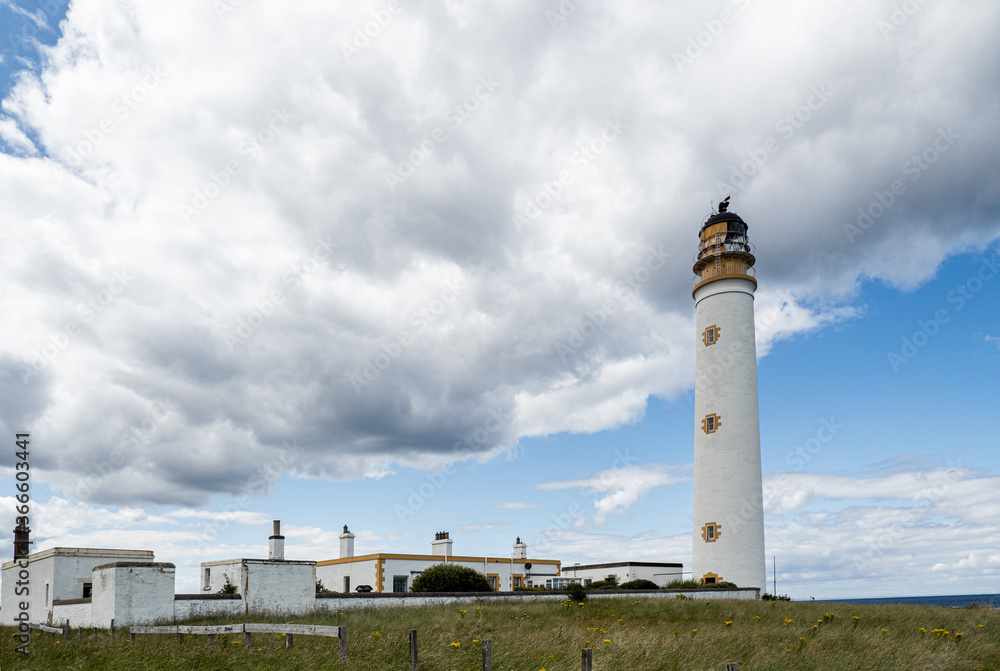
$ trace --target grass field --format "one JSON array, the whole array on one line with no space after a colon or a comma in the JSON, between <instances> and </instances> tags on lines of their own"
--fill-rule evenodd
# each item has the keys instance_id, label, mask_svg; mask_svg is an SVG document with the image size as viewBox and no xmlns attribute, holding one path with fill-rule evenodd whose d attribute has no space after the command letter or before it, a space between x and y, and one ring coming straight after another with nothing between
<instances>
[{"instance_id":1,"label":"grass field","mask_svg":"<svg viewBox=\"0 0 1000 671\"><path fill-rule=\"evenodd\" d=\"M182 648L174 635L140 636L131 645L123 629L113 643L104 631L97 641L77 642L75 630L68 642L56 642L51 635L32 636L30 659L16 654L12 627L3 628L0 669L280 669L407 670L408 666L408 629L417 629L420 670L480 670L482 638L492 639L494 670L565 671L580 669L581 648L594 648L594 671L671 669L724 670L726 662L738 662L741 671L807 669L852 670L1000 670L1000 611L985 607L955 609L904 605L843 605L803 602L654 599L589 599L583 603L492 603L384 609L303 617L263 618L256 621L347 625L349 661L340 664L336 639L296 636L293 649L286 653L282 636L254 635L252 653L246 653L241 636L219 637L211 648L205 636L189 637ZM187 624L215 624L242 620L192 620Z\"/></svg>"}]
</instances>

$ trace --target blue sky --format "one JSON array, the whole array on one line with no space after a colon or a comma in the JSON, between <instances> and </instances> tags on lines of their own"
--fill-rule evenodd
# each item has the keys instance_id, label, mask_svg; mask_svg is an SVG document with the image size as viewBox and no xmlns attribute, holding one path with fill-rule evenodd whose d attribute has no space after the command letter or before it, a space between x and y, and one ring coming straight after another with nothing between
<instances>
[{"instance_id":1,"label":"blue sky","mask_svg":"<svg viewBox=\"0 0 1000 671\"><path fill-rule=\"evenodd\" d=\"M344 523L357 534L357 552L428 552L435 531L450 530L458 554L506 556L519 535L534 556L581 563L610 560L681 561L690 570L694 349L691 259L701 221L727 192L757 248L757 343L768 572L776 556L779 591L800 599L1000 591L1000 459L991 425L1000 357L1000 202L996 78L995 5L929 6L899 17L887 1L807 9L781 1L566 6L519 2L478 6L366 3L338 12L318 2L285 9L181 1L162 8L108 0L67 3L1 2L0 231L5 314L19 317L0 339L4 435L31 431L34 546L140 547L178 565L178 590L194 591L199 561L265 554L271 519L282 519L290 558L334 558ZM0 462L6 524L13 528L13 461Z\"/></svg>"}]
</instances>

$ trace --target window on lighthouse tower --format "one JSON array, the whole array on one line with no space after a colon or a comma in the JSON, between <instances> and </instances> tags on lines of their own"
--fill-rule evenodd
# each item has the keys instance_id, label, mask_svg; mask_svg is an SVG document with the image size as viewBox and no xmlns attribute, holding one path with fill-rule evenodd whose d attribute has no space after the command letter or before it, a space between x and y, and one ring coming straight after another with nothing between
<instances>
[{"instance_id":1,"label":"window on lighthouse tower","mask_svg":"<svg viewBox=\"0 0 1000 671\"><path fill-rule=\"evenodd\" d=\"M718 415L713 413L705 416L702 423L702 430L707 434L715 433L721 425L721 417Z\"/></svg>"},{"instance_id":2,"label":"window on lighthouse tower","mask_svg":"<svg viewBox=\"0 0 1000 671\"><path fill-rule=\"evenodd\" d=\"M718 340L721 331L717 325L712 325L703 330L703 342L706 347L715 344Z\"/></svg>"}]
</instances>

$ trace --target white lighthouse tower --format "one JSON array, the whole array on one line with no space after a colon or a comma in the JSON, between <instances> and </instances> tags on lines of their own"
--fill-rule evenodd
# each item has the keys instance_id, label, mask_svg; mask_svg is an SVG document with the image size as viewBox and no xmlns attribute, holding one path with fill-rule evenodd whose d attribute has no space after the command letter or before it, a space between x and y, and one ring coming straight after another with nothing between
<instances>
[{"instance_id":1,"label":"white lighthouse tower","mask_svg":"<svg viewBox=\"0 0 1000 671\"><path fill-rule=\"evenodd\" d=\"M736 213L728 211L729 197L719 204L719 212L707 218L701 228L693 270L695 274L693 294L696 307L696 355L693 532L693 579L706 583L729 581L740 587L766 587L761 469L754 320L754 293L757 286L753 269L755 258L747 236L747 225Z\"/></svg>"}]
</instances>

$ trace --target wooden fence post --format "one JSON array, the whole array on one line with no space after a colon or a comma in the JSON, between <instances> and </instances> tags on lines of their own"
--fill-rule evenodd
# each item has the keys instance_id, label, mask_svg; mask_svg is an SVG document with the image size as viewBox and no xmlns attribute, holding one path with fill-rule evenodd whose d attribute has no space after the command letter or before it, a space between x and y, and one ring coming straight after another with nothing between
<instances>
[{"instance_id":1,"label":"wooden fence post","mask_svg":"<svg viewBox=\"0 0 1000 671\"><path fill-rule=\"evenodd\" d=\"M482 665L483 671L492 671L492 651L491 649L492 645L490 639L484 639L482 642Z\"/></svg>"},{"instance_id":2,"label":"wooden fence post","mask_svg":"<svg viewBox=\"0 0 1000 671\"><path fill-rule=\"evenodd\" d=\"M209 645L210 647L214 647L214 634L208 634L208 639Z\"/></svg>"},{"instance_id":3,"label":"wooden fence post","mask_svg":"<svg viewBox=\"0 0 1000 671\"><path fill-rule=\"evenodd\" d=\"M245 630L245 646L248 653L252 651L252 637L251 632Z\"/></svg>"},{"instance_id":4,"label":"wooden fence post","mask_svg":"<svg viewBox=\"0 0 1000 671\"><path fill-rule=\"evenodd\" d=\"M69 619L65 620L63 638L63 643L68 643L68 637L70 629Z\"/></svg>"},{"instance_id":5,"label":"wooden fence post","mask_svg":"<svg viewBox=\"0 0 1000 671\"><path fill-rule=\"evenodd\" d=\"M185 636L180 632L178 630L178 637L179 643L182 647L184 643L183 637Z\"/></svg>"},{"instance_id":6,"label":"wooden fence post","mask_svg":"<svg viewBox=\"0 0 1000 671\"><path fill-rule=\"evenodd\" d=\"M339 636L338 636L340 652L340 659L345 662L347 658L347 636L346 625L340 625L339 630Z\"/></svg>"},{"instance_id":7,"label":"wooden fence post","mask_svg":"<svg viewBox=\"0 0 1000 671\"><path fill-rule=\"evenodd\" d=\"M417 642L417 632L414 628L409 631L410 670L411 671L417 671L418 667Z\"/></svg>"},{"instance_id":8,"label":"wooden fence post","mask_svg":"<svg viewBox=\"0 0 1000 671\"><path fill-rule=\"evenodd\" d=\"M738 671L738 663L727 663L726 666L726 671Z\"/></svg>"},{"instance_id":9,"label":"wooden fence post","mask_svg":"<svg viewBox=\"0 0 1000 671\"><path fill-rule=\"evenodd\" d=\"M93 627L92 630L92 636L93 640L96 640L97 638L97 634L98 630L97 627Z\"/></svg>"},{"instance_id":10,"label":"wooden fence post","mask_svg":"<svg viewBox=\"0 0 1000 671\"><path fill-rule=\"evenodd\" d=\"M582 650L582 654L581 671L592 671L593 659L593 650L590 648L586 648Z\"/></svg>"},{"instance_id":11,"label":"wooden fence post","mask_svg":"<svg viewBox=\"0 0 1000 671\"><path fill-rule=\"evenodd\" d=\"M290 650L293 646L293 633L286 633L286 650ZM289 625L293 623L291 623L285 623Z\"/></svg>"},{"instance_id":12,"label":"wooden fence post","mask_svg":"<svg viewBox=\"0 0 1000 671\"><path fill-rule=\"evenodd\" d=\"M131 631L130 627L129 638L130 643L134 643L136 635L135 633Z\"/></svg>"},{"instance_id":13,"label":"wooden fence post","mask_svg":"<svg viewBox=\"0 0 1000 671\"><path fill-rule=\"evenodd\" d=\"M114 641L115 639L115 620L116 619L112 618L110 624L110 632L111 640Z\"/></svg>"},{"instance_id":14,"label":"wooden fence post","mask_svg":"<svg viewBox=\"0 0 1000 671\"><path fill-rule=\"evenodd\" d=\"M82 625L79 629L78 627L78 641L82 641L82 634L83 628Z\"/></svg>"}]
</instances>

